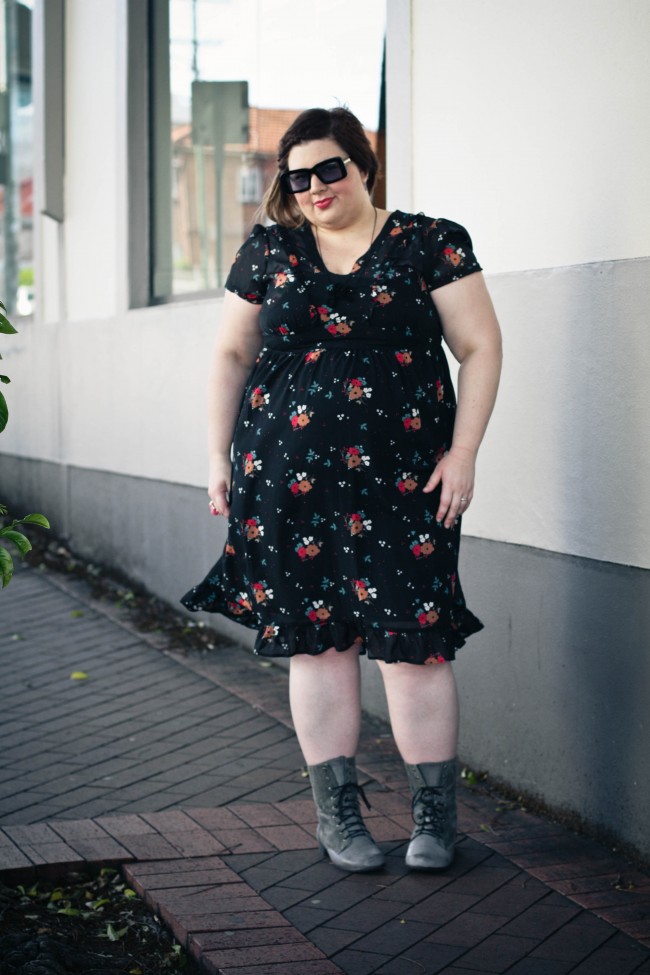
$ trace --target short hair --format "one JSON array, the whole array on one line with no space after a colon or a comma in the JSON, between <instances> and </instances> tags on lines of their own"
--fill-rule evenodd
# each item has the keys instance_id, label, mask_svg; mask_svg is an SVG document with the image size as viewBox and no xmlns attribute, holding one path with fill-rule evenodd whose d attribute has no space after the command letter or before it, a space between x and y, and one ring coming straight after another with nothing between
<instances>
[{"instance_id":1,"label":"short hair","mask_svg":"<svg viewBox=\"0 0 650 975\"><path fill-rule=\"evenodd\" d=\"M348 108L338 107L332 109L314 108L303 111L294 121L281 138L277 154L278 170L262 201L261 210L264 215L282 226L297 227L304 223L304 217L292 194L286 192L279 177L288 169L287 161L290 151L296 145L311 141L330 138L337 142L348 156L367 176L367 189L371 194L379 169L379 162L359 119Z\"/></svg>"}]
</instances>

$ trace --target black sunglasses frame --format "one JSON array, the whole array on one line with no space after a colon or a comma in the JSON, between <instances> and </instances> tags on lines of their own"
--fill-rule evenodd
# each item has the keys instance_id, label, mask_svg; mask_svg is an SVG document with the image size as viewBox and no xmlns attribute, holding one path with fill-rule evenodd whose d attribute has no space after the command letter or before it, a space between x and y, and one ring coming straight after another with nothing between
<instances>
[{"instance_id":1,"label":"black sunglasses frame","mask_svg":"<svg viewBox=\"0 0 650 975\"><path fill-rule=\"evenodd\" d=\"M335 156L321 161L310 169L306 168L286 171L280 175L280 180L285 191L289 194L293 195L297 193L308 191L311 185L311 180L312 174L316 174L322 183L329 184L342 180L347 176L346 164L352 162L351 157L343 159L339 156ZM333 179L325 179L318 171L334 162L338 162L340 169L340 174ZM291 184L291 179L298 176L306 178L306 186L302 189L294 189Z\"/></svg>"}]
</instances>

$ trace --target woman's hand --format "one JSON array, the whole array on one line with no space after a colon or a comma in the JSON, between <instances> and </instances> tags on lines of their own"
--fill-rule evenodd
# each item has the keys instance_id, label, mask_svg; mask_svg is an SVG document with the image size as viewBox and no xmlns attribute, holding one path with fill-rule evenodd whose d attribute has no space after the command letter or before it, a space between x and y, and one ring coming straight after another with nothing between
<instances>
[{"instance_id":1,"label":"woman's hand","mask_svg":"<svg viewBox=\"0 0 650 975\"><path fill-rule=\"evenodd\" d=\"M475 473L475 452L468 448L454 446L437 464L423 491L430 494L440 483L442 487L440 501L436 517L437 522L442 522L446 528L451 528L458 517L466 511L473 497Z\"/></svg>"},{"instance_id":2,"label":"woman's hand","mask_svg":"<svg viewBox=\"0 0 650 975\"><path fill-rule=\"evenodd\" d=\"M231 480L232 466L229 458L219 458L211 461L210 465L208 494L210 499L210 510L212 515L221 515L228 517L230 513L229 493Z\"/></svg>"}]
</instances>

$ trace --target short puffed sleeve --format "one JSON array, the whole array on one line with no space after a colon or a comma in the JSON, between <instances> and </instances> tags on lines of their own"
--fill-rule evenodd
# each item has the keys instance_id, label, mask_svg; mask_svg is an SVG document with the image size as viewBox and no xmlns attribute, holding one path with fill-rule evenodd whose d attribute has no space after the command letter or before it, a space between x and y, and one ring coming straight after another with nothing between
<instances>
[{"instance_id":1,"label":"short puffed sleeve","mask_svg":"<svg viewBox=\"0 0 650 975\"><path fill-rule=\"evenodd\" d=\"M461 225L447 219L437 219L430 222L426 221L423 228L424 277L429 291L431 291L482 269L474 253L471 239L466 229Z\"/></svg>"},{"instance_id":2,"label":"short puffed sleeve","mask_svg":"<svg viewBox=\"0 0 650 975\"><path fill-rule=\"evenodd\" d=\"M263 225L257 223L238 251L225 283L226 290L231 291L252 304L262 304L268 287L268 280L266 274L266 267L269 250L266 229Z\"/></svg>"}]
</instances>

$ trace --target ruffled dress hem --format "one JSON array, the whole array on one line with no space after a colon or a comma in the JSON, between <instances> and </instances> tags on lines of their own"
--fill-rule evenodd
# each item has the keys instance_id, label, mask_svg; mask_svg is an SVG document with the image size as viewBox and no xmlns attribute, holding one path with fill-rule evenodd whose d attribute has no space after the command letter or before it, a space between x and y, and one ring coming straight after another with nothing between
<instances>
[{"instance_id":1,"label":"ruffled dress hem","mask_svg":"<svg viewBox=\"0 0 650 975\"><path fill-rule=\"evenodd\" d=\"M288 658L298 654L319 655L332 648L342 653L357 643L359 651L370 659L393 663L402 662L423 665L451 662L468 637L484 628L482 623L467 607L460 610L453 623L443 626L417 627L412 624L366 624L362 621L328 620L321 623L273 621L264 623L252 610L235 603L221 602L213 598L201 599L196 590L191 590L181 601L186 609L220 614L251 629L259 630L253 651L259 656Z\"/></svg>"}]
</instances>

